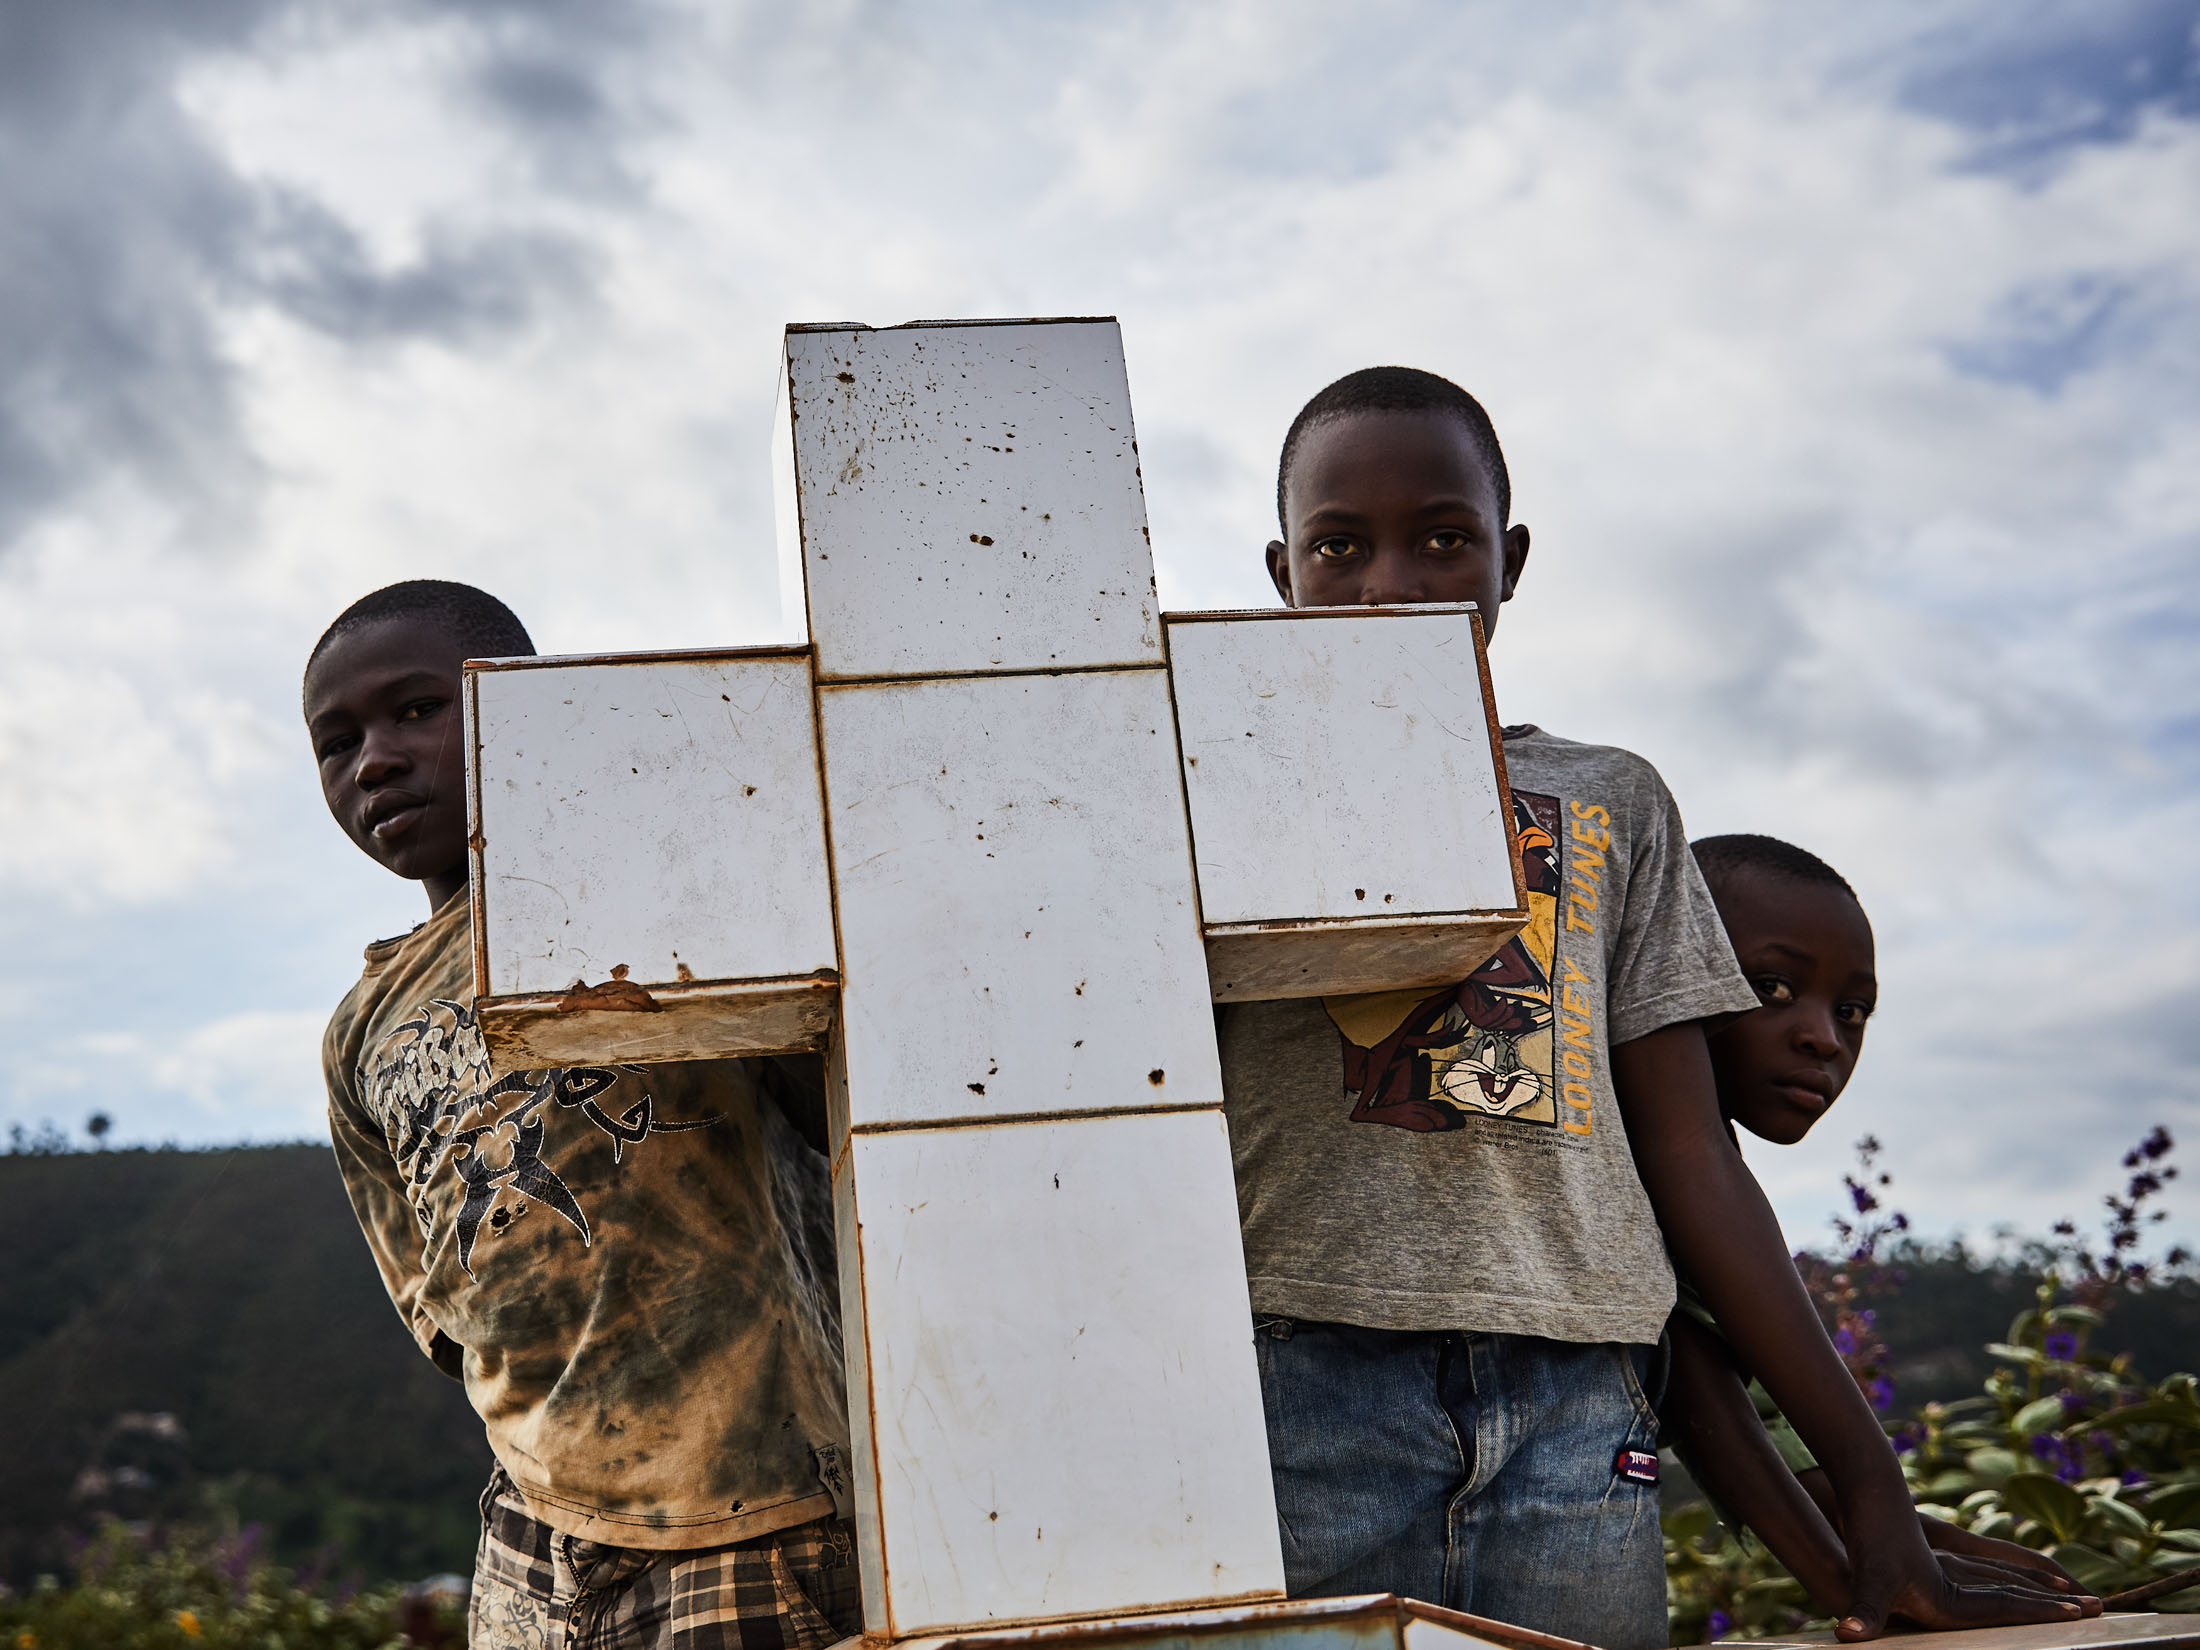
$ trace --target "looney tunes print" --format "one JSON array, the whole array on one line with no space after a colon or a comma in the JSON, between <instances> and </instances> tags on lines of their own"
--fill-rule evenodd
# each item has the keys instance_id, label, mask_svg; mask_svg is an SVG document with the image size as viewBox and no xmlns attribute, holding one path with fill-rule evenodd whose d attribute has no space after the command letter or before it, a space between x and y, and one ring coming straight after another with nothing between
<instances>
[{"instance_id":1,"label":"looney tunes print","mask_svg":"<svg viewBox=\"0 0 2200 1650\"><path fill-rule=\"evenodd\" d=\"M1553 985L1558 897L1561 891L1559 804L1555 797L1514 791L1514 825L1522 859L1529 917L1526 927L1464 981L1433 991L1417 990L1325 999L1324 1005L1342 1040L1344 1086L1353 1121L1384 1124L1423 1134L1460 1129L1474 1116L1547 1127L1560 1124L1553 1058Z\"/></svg>"}]
</instances>

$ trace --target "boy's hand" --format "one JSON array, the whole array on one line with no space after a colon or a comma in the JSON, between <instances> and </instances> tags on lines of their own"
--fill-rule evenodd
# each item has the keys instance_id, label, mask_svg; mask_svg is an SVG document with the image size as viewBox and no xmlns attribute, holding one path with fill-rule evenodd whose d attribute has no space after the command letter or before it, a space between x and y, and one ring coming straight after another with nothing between
<instances>
[{"instance_id":1,"label":"boy's hand","mask_svg":"<svg viewBox=\"0 0 2200 1650\"><path fill-rule=\"evenodd\" d=\"M2054 1590L2089 1596L2084 1588L2048 1555L2013 1542L1986 1537L1922 1513L1918 1518L1928 1544L1944 1556L1943 1569L1947 1570L1946 1555L1956 1555L1989 1561L2030 1573L2034 1586L2042 1576Z\"/></svg>"},{"instance_id":2,"label":"boy's hand","mask_svg":"<svg viewBox=\"0 0 2200 1650\"><path fill-rule=\"evenodd\" d=\"M1957 1586L2011 1585L2023 1590L2051 1592L2076 1601L2087 1617L2100 1613L2101 1601L2076 1582L2033 1566L1936 1549L1943 1575Z\"/></svg>"},{"instance_id":3,"label":"boy's hand","mask_svg":"<svg viewBox=\"0 0 2200 1650\"><path fill-rule=\"evenodd\" d=\"M1880 1637L1898 1622L1926 1630L1956 1630L2076 1619L2101 1613L2098 1599L2048 1591L2056 1583L2038 1572L1962 1555L1932 1554L1914 1517L1893 1522L1880 1541L1851 1541L1852 1577L1850 1610L1836 1623L1835 1637L1843 1643ZM1921 1575L1916 1568L1916 1551L1926 1552L1929 1573Z\"/></svg>"}]
</instances>

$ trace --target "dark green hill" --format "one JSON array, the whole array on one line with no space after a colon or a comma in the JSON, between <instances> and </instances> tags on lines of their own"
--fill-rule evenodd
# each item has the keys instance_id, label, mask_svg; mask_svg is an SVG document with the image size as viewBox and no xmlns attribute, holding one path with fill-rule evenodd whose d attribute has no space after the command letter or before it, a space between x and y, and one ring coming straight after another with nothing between
<instances>
[{"instance_id":1,"label":"dark green hill","mask_svg":"<svg viewBox=\"0 0 2200 1650\"><path fill-rule=\"evenodd\" d=\"M1897 1392L1896 1408L1902 1413L1933 1400L1948 1400L1976 1394L1995 1362L1984 1353L1985 1342L2004 1340L2016 1315L2033 1305L2038 1273L2022 1265L1985 1263L1958 1249L1911 1249L1897 1257L1907 1277L1897 1294L1874 1304ZM2129 1355L2136 1370L2153 1379L2200 1369L2200 1277L2176 1274L2147 1289L2124 1292L2109 1304L2106 1322L2091 1342L2095 1350Z\"/></svg>"},{"instance_id":2,"label":"dark green hill","mask_svg":"<svg viewBox=\"0 0 2200 1650\"><path fill-rule=\"evenodd\" d=\"M227 1516L263 1524L280 1560L307 1563L325 1548L338 1566L380 1580L471 1569L475 1501L491 1460L463 1391L420 1356L383 1292L326 1149L302 1145L201 1152L136 1151L0 1156L0 1576L18 1583L66 1560L71 1535L110 1515L156 1521Z\"/></svg>"},{"instance_id":3,"label":"dark green hill","mask_svg":"<svg viewBox=\"0 0 2200 1650\"><path fill-rule=\"evenodd\" d=\"M105 1519L261 1523L280 1562L309 1563L325 1551L337 1569L380 1581L471 1569L476 1497L491 1463L478 1423L459 1388L420 1356L382 1291L326 1148L302 1145L214 1151L19 1152L0 1154L0 1578L16 1583L66 1563L73 1539ZM1989 1363L1981 1350L2031 1298L2032 1275L1955 1252L1909 1251L1902 1258L1910 1280L1898 1295L1877 1304L1902 1407L1976 1391ZM2120 1300L2099 1342L2155 1376L2200 1366L2200 1283L2186 1277Z\"/></svg>"}]
</instances>

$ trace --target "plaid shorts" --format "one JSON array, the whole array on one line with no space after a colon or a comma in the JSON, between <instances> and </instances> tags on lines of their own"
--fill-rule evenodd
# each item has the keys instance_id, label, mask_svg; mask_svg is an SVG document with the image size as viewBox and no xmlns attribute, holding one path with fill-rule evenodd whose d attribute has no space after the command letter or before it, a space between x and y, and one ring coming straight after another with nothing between
<instances>
[{"instance_id":1,"label":"plaid shorts","mask_svg":"<svg viewBox=\"0 0 2200 1650\"><path fill-rule=\"evenodd\" d=\"M530 1515L508 1477L499 1468L481 1498L483 1524L469 1613L469 1650L820 1650L862 1630L852 1525L828 1517L727 1546L688 1551L653 1551L615 1547L563 1535Z\"/></svg>"}]
</instances>

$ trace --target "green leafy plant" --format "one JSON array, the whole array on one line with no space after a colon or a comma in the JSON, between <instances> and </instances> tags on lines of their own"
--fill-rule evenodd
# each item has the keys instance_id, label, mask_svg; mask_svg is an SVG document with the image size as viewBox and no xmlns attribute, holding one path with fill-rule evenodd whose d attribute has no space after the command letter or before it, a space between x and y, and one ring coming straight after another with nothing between
<instances>
[{"instance_id":1,"label":"green leafy plant","mask_svg":"<svg viewBox=\"0 0 2200 1650\"><path fill-rule=\"evenodd\" d=\"M1694 1500L1664 1514L1670 1642L1679 1646L1732 1638L1751 1639L1790 1633L1814 1624L1807 1591L1761 1545L1722 1525L1709 1503Z\"/></svg>"},{"instance_id":2,"label":"green leafy plant","mask_svg":"<svg viewBox=\"0 0 2200 1650\"><path fill-rule=\"evenodd\" d=\"M2149 1205L2176 1176L2169 1133L2157 1127L2122 1160L2129 1177L2121 1194L2109 1196L2105 1238L2093 1246L2066 1220L2055 1227L2056 1243L2034 1252L2044 1264L2031 1304L1986 1351L1996 1364L1979 1395L1927 1406L1889 1428L1920 1510L1975 1531L2045 1551L2082 1583L2105 1596L2200 1565L2200 1381L2186 1373L2149 1383L2125 1357L2095 1350L2104 1324L2119 1299L2187 1262L2179 1248L2152 1262L2140 1256L2144 1229L2163 1217ZM1671 1642L1761 1637L1814 1625L1804 1590L1759 1543L1721 1527L1707 1504L1676 1506L1665 1518ZM1849 1211L1834 1221L1839 1246L1832 1256L1798 1255L1797 1263L1845 1360L1877 1407L1889 1409L1893 1395L1869 1299L1894 1293L1904 1277L1882 1248L1908 1222L1882 1209L1877 1142L1859 1145L1859 1170L1845 1181ZM2151 1600L2150 1609L2200 1611L2200 1585Z\"/></svg>"},{"instance_id":3,"label":"green leafy plant","mask_svg":"<svg viewBox=\"0 0 2200 1650\"><path fill-rule=\"evenodd\" d=\"M410 1642L400 1629L396 1590L328 1595L297 1575L264 1562L253 1531L224 1539L188 1535L158 1544L114 1524L85 1551L73 1585L47 1575L25 1594L0 1594L0 1650L400 1650ZM462 1635L456 1623L439 1624Z\"/></svg>"},{"instance_id":4,"label":"green leafy plant","mask_svg":"<svg viewBox=\"0 0 2200 1650\"><path fill-rule=\"evenodd\" d=\"M2105 1596L2200 1564L2200 1383L2185 1373L2151 1385L2129 1368L2128 1360L2091 1351L2088 1342L2101 1323L2100 1311L2061 1299L2063 1284L2051 1273L2039 1286L2037 1303L2014 1321L2007 1340L1987 1348L1999 1364L1980 1397L1927 1406L1897 1438L1913 1490L1924 1510L1975 1531L2045 1551L2082 1583ZM2200 1586L2155 1601L2161 1609L2200 1609Z\"/></svg>"}]
</instances>

